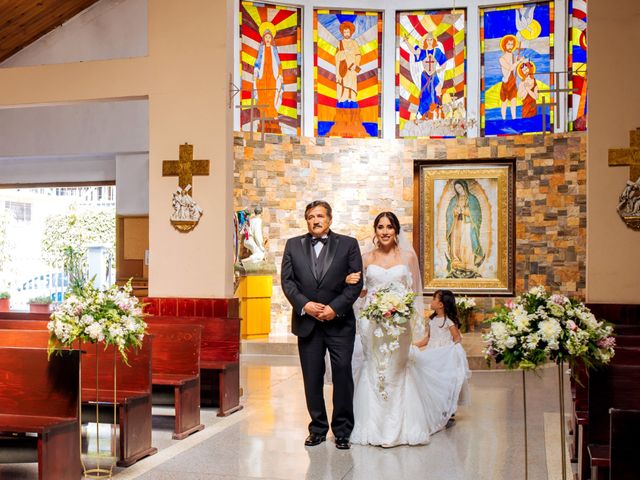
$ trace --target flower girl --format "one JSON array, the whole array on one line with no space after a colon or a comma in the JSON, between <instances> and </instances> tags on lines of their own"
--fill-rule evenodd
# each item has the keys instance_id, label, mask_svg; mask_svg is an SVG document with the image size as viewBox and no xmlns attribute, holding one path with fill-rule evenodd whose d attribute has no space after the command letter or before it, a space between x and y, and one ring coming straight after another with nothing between
<instances>
[{"instance_id":1,"label":"flower girl","mask_svg":"<svg viewBox=\"0 0 640 480\"><path fill-rule=\"evenodd\" d=\"M468 380L471 376L465 352L461 344L461 335L458 328L459 324L455 296L450 290L438 290L434 293L430 306L434 312L430 318L425 337L413 344L419 348L427 347L415 354L417 364L426 369L445 373L451 382L449 404L451 412L455 412L457 405L469 403Z\"/></svg>"}]
</instances>

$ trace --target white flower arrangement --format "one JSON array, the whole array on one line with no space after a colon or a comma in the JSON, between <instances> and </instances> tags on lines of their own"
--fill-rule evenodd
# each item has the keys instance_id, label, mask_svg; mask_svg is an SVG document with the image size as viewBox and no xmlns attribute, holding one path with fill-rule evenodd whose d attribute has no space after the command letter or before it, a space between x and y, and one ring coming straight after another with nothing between
<instances>
[{"instance_id":1,"label":"white flower arrangement","mask_svg":"<svg viewBox=\"0 0 640 480\"><path fill-rule=\"evenodd\" d=\"M488 362L493 360L497 363L504 362L507 368L534 369L548 360L558 363L566 360L572 368L579 359L588 367L607 364L614 355L615 340L613 336L613 327L603 321L598 321L586 306L580 301L556 294L548 295L543 287L534 287L527 293L509 302L503 307L497 310L496 316L490 320L490 331L483 336L486 343L485 356Z\"/></svg>"},{"instance_id":2,"label":"white flower arrangement","mask_svg":"<svg viewBox=\"0 0 640 480\"><path fill-rule=\"evenodd\" d=\"M137 298L131 295L131 287L130 282L121 288L115 285L104 291L97 290L90 281L83 285L75 288L51 315L48 324L50 335L48 350L49 354L61 347L70 347L78 340L91 343L103 342L107 345L112 345L117 348L126 363L127 360L126 350L130 348L140 348L147 326L143 319L143 309Z\"/></svg>"},{"instance_id":3,"label":"white flower arrangement","mask_svg":"<svg viewBox=\"0 0 640 480\"><path fill-rule=\"evenodd\" d=\"M461 322L461 332L465 333L469 331L471 327L470 323L470 319L473 311L476 306L476 301L472 298L463 296L459 296L455 298L456 306L458 312L458 316Z\"/></svg>"},{"instance_id":4,"label":"white flower arrangement","mask_svg":"<svg viewBox=\"0 0 640 480\"><path fill-rule=\"evenodd\" d=\"M415 313L414 304L415 293L398 284L392 284L379 289L373 293L369 302L360 315L361 318L367 319L377 325L373 333L375 338L377 351L375 355L377 362L378 381L377 385L381 398L388 399L388 394L385 387L386 373L390 358L393 352L399 349L400 345L399 340L400 335L406 330L405 325Z\"/></svg>"}]
</instances>

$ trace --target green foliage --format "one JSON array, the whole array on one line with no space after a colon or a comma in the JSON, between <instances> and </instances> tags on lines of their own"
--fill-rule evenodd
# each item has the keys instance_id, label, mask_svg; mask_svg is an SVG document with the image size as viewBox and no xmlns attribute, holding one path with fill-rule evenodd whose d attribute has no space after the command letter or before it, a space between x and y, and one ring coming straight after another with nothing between
<instances>
[{"instance_id":1,"label":"green foliage","mask_svg":"<svg viewBox=\"0 0 640 480\"><path fill-rule=\"evenodd\" d=\"M10 292L6 291L2 291L1 293L0 291L0 299L7 299L11 297Z\"/></svg>"},{"instance_id":2,"label":"green foliage","mask_svg":"<svg viewBox=\"0 0 640 480\"><path fill-rule=\"evenodd\" d=\"M104 211L90 211L86 212L49 216L46 220L42 243L42 259L53 268L66 268L70 266L69 262L74 262L73 267L84 271L86 267L86 251L88 245L96 243L109 245L112 253L112 258L115 258L115 217L112 213Z\"/></svg>"},{"instance_id":3,"label":"green foliage","mask_svg":"<svg viewBox=\"0 0 640 480\"><path fill-rule=\"evenodd\" d=\"M33 297L28 300L29 305L30 304L51 304L52 300L50 296L36 296L38 297Z\"/></svg>"},{"instance_id":4,"label":"green foliage","mask_svg":"<svg viewBox=\"0 0 640 480\"><path fill-rule=\"evenodd\" d=\"M87 275L85 272L84 266L86 263L86 259L84 255L77 251L71 246L66 246L63 251L64 259L63 261L65 274L69 277L70 291L76 293L81 290L87 281Z\"/></svg>"}]
</instances>

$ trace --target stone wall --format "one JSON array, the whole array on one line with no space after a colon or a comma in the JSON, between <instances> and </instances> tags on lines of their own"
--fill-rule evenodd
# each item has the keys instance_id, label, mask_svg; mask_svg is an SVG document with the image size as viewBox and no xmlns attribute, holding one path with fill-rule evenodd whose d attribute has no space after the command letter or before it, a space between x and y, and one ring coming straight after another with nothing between
<instances>
[{"instance_id":1,"label":"stone wall","mask_svg":"<svg viewBox=\"0 0 640 480\"><path fill-rule=\"evenodd\" d=\"M372 239L372 223L374 216L382 210L393 210L407 233L413 232L413 192L414 160L458 161L468 159L516 158L516 292L520 293L534 285L547 285L554 291L585 298L586 222L586 135L581 133L480 138L397 140L367 139L330 139L267 135L263 143L258 134L252 140L249 133L235 133L234 201L236 210L262 205L265 233L269 240L268 249L279 270L286 239L307 232L303 214L306 204L315 199L326 199L334 209L333 231L356 236L363 245ZM276 334L288 332L290 308L279 286L279 277L275 275L272 308L272 332ZM478 299L479 311L475 322L485 317L497 300L491 298Z\"/></svg>"}]
</instances>

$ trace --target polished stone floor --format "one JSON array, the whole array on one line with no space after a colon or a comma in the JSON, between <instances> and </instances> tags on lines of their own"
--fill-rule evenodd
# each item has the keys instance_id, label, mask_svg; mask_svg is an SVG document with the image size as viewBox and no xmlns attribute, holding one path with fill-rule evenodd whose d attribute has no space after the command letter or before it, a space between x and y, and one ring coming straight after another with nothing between
<instances>
[{"instance_id":1,"label":"polished stone floor","mask_svg":"<svg viewBox=\"0 0 640 480\"><path fill-rule=\"evenodd\" d=\"M160 452L126 469L117 469L115 478L119 480L210 479L214 480L247 479L364 480L387 479L499 480L524 479L524 451L522 395L522 374L518 372L496 371L474 371L471 381L472 404L458 410L456 426L435 435L428 446L384 448L354 446L348 451L338 451L331 440L316 447L304 447L307 419L300 371L296 356L242 355L243 410L223 419L216 418L213 410L203 412L204 430L182 441L170 440L172 418L156 415L170 411L154 408L154 444ZM557 368L551 367L526 375L528 416L528 450L529 480L555 480L560 478L560 460ZM37 469L32 465L0 465L0 478L22 479L37 478ZM326 397L330 398L330 387L326 387Z\"/></svg>"}]
</instances>

